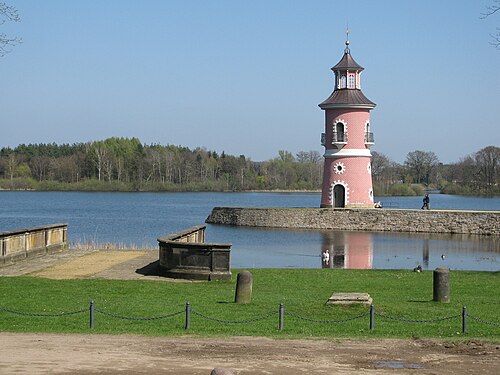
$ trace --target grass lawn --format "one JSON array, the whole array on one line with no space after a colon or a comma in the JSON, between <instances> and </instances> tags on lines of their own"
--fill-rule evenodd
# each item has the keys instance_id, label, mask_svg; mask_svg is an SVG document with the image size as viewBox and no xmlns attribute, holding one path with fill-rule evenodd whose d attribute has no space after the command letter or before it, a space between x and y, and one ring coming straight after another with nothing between
<instances>
[{"instance_id":1,"label":"grass lawn","mask_svg":"<svg viewBox=\"0 0 500 375\"><path fill-rule=\"evenodd\" d=\"M93 279L69 280L52 280L30 277L0 277L0 307L32 314L56 314L87 309L82 313L57 317L44 317L20 315L0 310L0 331L19 332L65 332L128 333L152 335L183 335L188 333L185 329L185 304L189 301L192 309L190 334L203 335L248 335L282 337L435 337L455 337L500 339L500 272L483 272L451 271L451 302L447 304L432 302L433 271L418 273L406 270L283 269L251 269L254 281L252 303L248 305L236 305L234 299L237 270L233 270L233 281L192 282L124 281ZM308 319L319 320L340 320L355 317L370 311L368 306L337 306L325 305L332 292L366 292L370 294L377 314L410 320L432 320L461 314L463 305L467 307L468 314L494 324L487 324L467 317L467 334L462 335L462 320L460 316L436 322L405 322L388 319L376 314L374 332L370 331L369 316L341 323L313 322L285 314L283 331L278 331L278 313L280 303L284 304L286 312ZM178 316L155 320L124 320L103 313L108 313L126 317L151 318L183 311ZM261 317L270 313L276 313L267 319L245 323L223 323L208 319L200 314L222 320L237 321ZM89 329L89 306L92 299L96 309L94 330Z\"/></svg>"}]
</instances>

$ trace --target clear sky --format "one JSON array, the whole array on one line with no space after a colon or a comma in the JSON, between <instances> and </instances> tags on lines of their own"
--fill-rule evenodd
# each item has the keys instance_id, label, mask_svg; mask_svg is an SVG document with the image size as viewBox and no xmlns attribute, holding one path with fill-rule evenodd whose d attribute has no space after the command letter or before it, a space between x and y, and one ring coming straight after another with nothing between
<instances>
[{"instance_id":1,"label":"clear sky","mask_svg":"<svg viewBox=\"0 0 500 375\"><path fill-rule=\"evenodd\" d=\"M25 143L78 143L114 137L137 137L144 143L173 144L194 148L198 146L235 155L243 154L256 162L276 157L278 150L324 152L319 136L324 130L324 112L317 106L333 91L333 74L330 69L343 55L346 25L350 28L351 55L365 69L361 77L363 93L378 105L371 113L371 126L375 136L374 150L402 163L409 151L434 151L443 163L454 162L489 145L500 146L500 51L490 45L490 36L500 25L500 13L482 21L479 16L493 0L365 0L302 0L132 0L2 0L17 8L22 19L20 23L7 22L0 26L0 33L23 38L23 42L0 60L0 148Z\"/></svg>"}]
</instances>

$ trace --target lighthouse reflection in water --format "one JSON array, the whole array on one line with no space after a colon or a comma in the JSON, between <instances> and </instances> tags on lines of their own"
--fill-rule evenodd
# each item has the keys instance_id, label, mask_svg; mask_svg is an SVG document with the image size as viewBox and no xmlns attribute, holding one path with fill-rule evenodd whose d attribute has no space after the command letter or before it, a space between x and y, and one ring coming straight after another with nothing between
<instances>
[{"instance_id":1,"label":"lighthouse reflection in water","mask_svg":"<svg viewBox=\"0 0 500 375\"><path fill-rule=\"evenodd\" d=\"M321 260L323 268L336 268L359 269L371 269L373 266L373 234L368 232L359 232L355 233L349 232L322 232L322 251Z\"/></svg>"},{"instance_id":2,"label":"lighthouse reflection in water","mask_svg":"<svg viewBox=\"0 0 500 375\"><path fill-rule=\"evenodd\" d=\"M441 267L458 270L500 271L500 242L494 237L453 234L425 234L362 232L323 231L321 237L320 263L322 268L371 269L414 269L429 270Z\"/></svg>"}]
</instances>

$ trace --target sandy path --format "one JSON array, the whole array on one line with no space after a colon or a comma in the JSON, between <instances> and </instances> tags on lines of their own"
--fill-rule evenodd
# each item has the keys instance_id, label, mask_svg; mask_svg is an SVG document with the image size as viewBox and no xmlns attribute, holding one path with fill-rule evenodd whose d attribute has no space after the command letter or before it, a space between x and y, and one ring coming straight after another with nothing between
<instances>
[{"instance_id":1,"label":"sandy path","mask_svg":"<svg viewBox=\"0 0 500 375\"><path fill-rule=\"evenodd\" d=\"M98 274L115 266L143 256L145 252L137 251L101 251L99 252L95 252L48 267L35 272L31 273L32 276L54 279L83 278Z\"/></svg>"},{"instance_id":2,"label":"sandy path","mask_svg":"<svg viewBox=\"0 0 500 375\"><path fill-rule=\"evenodd\" d=\"M223 367L231 370L236 374L363 374L477 374L496 375L500 366L500 346L481 344L456 345L425 341L403 340L369 340L363 341L341 340L277 340L266 338L242 337L218 338L177 337L171 338L134 336L39 334L0 333L2 345L0 360L0 374L7 374L155 374L178 374L209 375L213 367Z\"/></svg>"}]
</instances>

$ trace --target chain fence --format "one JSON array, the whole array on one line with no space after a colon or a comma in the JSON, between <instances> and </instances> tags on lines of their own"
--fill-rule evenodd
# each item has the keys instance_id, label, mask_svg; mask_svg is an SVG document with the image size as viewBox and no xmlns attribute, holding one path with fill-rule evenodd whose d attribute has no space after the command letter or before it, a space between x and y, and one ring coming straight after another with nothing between
<instances>
[{"instance_id":1,"label":"chain fence","mask_svg":"<svg viewBox=\"0 0 500 375\"><path fill-rule=\"evenodd\" d=\"M169 314L153 317L135 317L120 315L112 313L98 309L94 309L94 311L110 317L111 317L124 320L141 321L150 321L163 319L173 317L184 313L184 310L177 312Z\"/></svg>"},{"instance_id":2,"label":"chain fence","mask_svg":"<svg viewBox=\"0 0 500 375\"><path fill-rule=\"evenodd\" d=\"M380 317L383 318L395 321L399 321L407 323L431 323L449 320L461 317L462 315L461 313L456 315L438 318L432 319L411 319L394 317L375 312L375 315Z\"/></svg>"},{"instance_id":3,"label":"chain fence","mask_svg":"<svg viewBox=\"0 0 500 375\"><path fill-rule=\"evenodd\" d=\"M271 312L263 316L258 317L254 318L238 320L228 320L220 319L208 316L202 313L193 310L190 312L205 319L219 323L226 324L239 324L252 323L267 319L273 316L278 314L278 312L277 311Z\"/></svg>"},{"instance_id":4,"label":"chain fence","mask_svg":"<svg viewBox=\"0 0 500 375\"><path fill-rule=\"evenodd\" d=\"M470 314L467 314L467 316L474 320L484 324L492 325L493 326L500 327L500 323L496 323L484 320L474 316Z\"/></svg>"},{"instance_id":5,"label":"chain fence","mask_svg":"<svg viewBox=\"0 0 500 375\"><path fill-rule=\"evenodd\" d=\"M0 311L4 311L13 314L26 316L33 317L59 317L78 314L83 313L88 311L88 308L75 311L70 312L54 313L30 313L21 311L13 310L8 308L2 307L0 307Z\"/></svg>"},{"instance_id":6,"label":"chain fence","mask_svg":"<svg viewBox=\"0 0 500 375\"><path fill-rule=\"evenodd\" d=\"M287 315L296 318L300 320L316 323L342 323L359 319L369 315L370 313L371 312L367 312L360 315L348 318L340 319L336 320L332 319L316 319L304 317L287 311L285 311L285 315Z\"/></svg>"},{"instance_id":7,"label":"chain fence","mask_svg":"<svg viewBox=\"0 0 500 375\"><path fill-rule=\"evenodd\" d=\"M458 314L430 319L410 319L406 317L398 317L376 312L374 305L371 305L369 311L358 315L341 319L318 319L307 317L285 310L284 304L280 304L278 311L271 311L261 316L244 319L225 319L214 317L192 309L190 303L187 302L184 309L179 311L162 315L150 317L140 317L123 315L96 308L92 300L89 307L74 311L55 313L33 313L11 309L6 307L0 307L0 312L30 317L54 318L80 314L89 312L90 322L90 329L93 329L95 325L95 315L96 313L112 318L133 321L151 321L171 318L185 314L185 322L184 329L188 331L191 327L191 318L193 314L199 318L222 324L248 324L262 321L278 315L278 331L283 331L286 316L297 320L321 324L327 323L332 324L339 324L361 319L369 316L369 323L370 331L374 331L375 327L375 317L392 321L407 323L436 323L461 318L462 324L462 334L467 333L468 317L478 323L500 327L500 323L496 322L488 321L467 313L467 307L463 306L462 311Z\"/></svg>"}]
</instances>

